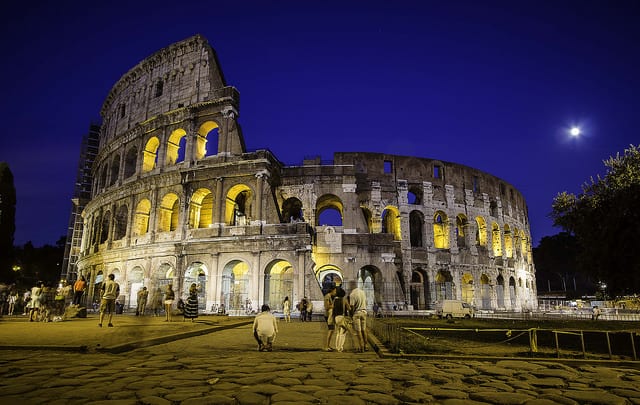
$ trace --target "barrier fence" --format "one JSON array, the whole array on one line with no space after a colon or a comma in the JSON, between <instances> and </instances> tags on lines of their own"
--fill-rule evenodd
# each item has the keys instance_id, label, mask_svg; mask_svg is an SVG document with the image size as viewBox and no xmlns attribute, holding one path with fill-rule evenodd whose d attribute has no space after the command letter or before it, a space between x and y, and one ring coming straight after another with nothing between
<instances>
[{"instance_id":1,"label":"barrier fence","mask_svg":"<svg viewBox=\"0 0 640 405\"><path fill-rule=\"evenodd\" d=\"M578 358L639 360L637 350L640 346L640 330L565 330L537 328L508 329L504 328L417 327L404 325L400 322L371 318L370 329L383 344L393 353L436 355L472 355L506 357L504 356L543 358Z\"/></svg>"}]
</instances>

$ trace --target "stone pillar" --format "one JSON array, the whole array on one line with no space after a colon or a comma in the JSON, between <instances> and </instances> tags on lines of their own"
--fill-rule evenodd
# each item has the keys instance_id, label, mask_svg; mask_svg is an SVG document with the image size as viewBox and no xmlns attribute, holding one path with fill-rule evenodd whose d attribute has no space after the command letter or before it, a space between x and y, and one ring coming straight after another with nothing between
<instances>
[{"instance_id":1,"label":"stone pillar","mask_svg":"<svg viewBox=\"0 0 640 405\"><path fill-rule=\"evenodd\" d=\"M224 224L224 209L226 205L225 198L223 194L223 187L224 183L222 177L218 177L215 179L216 183L216 191L215 189L216 197L214 203L214 207L213 218L212 223L218 225Z\"/></svg>"},{"instance_id":2,"label":"stone pillar","mask_svg":"<svg viewBox=\"0 0 640 405\"><path fill-rule=\"evenodd\" d=\"M256 188L255 207L253 217L254 220L251 222L261 223L264 221L263 208L263 190L265 178L269 177L267 171L261 171L255 174L256 180Z\"/></svg>"}]
</instances>

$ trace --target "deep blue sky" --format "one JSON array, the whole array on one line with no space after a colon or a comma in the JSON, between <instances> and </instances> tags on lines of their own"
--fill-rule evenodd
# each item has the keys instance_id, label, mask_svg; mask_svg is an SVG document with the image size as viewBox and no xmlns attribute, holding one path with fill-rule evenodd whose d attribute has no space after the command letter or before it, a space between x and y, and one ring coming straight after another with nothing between
<instances>
[{"instance_id":1,"label":"deep blue sky","mask_svg":"<svg viewBox=\"0 0 640 405\"><path fill-rule=\"evenodd\" d=\"M227 81L241 92L240 120L248 149L269 148L286 164L300 164L304 156L317 155L329 160L336 151L369 151L434 158L468 165L501 177L521 191L528 202L533 243L561 231L547 218L553 197L561 191L579 192L582 184L605 170L601 161L640 141L635 127L640 107L640 1L344 1L156 1L97 2L79 1L4 2L0 9L0 40L2 52L0 118L3 133L0 148L0 161L8 162L13 173L18 197L15 243L54 244L66 231L81 139L91 122L99 119L99 110L112 85L133 66L159 49L197 33L204 35L215 49ZM585 136L571 140L566 132L573 123L581 125Z\"/></svg>"}]
</instances>

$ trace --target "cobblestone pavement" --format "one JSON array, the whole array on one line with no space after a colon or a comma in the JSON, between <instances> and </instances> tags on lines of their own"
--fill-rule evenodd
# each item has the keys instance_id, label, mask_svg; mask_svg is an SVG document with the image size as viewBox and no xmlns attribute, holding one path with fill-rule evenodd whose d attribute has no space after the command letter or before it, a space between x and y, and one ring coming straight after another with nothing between
<instances>
[{"instance_id":1,"label":"cobblestone pavement","mask_svg":"<svg viewBox=\"0 0 640 405\"><path fill-rule=\"evenodd\" d=\"M258 352L246 319L231 319L220 322L214 317L201 317L197 323L177 321L163 324L161 319L118 316L114 328L98 328L95 316L85 319L46 324L0 319L0 398L2 404L272 404L391 404L414 403L473 404L640 404L640 365L599 362L578 362L571 365L555 361L447 359L412 360L379 356L373 351L362 353L321 351L325 331L321 322L279 322L280 331L272 352ZM38 342L46 346L35 347Z\"/></svg>"}]
</instances>

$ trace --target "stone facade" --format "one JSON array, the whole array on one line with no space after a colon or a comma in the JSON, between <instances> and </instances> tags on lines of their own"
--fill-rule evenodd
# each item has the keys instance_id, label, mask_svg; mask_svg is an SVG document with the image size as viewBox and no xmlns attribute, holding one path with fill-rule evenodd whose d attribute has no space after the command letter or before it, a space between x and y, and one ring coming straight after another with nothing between
<instances>
[{"instance_id":1,"label":"stone facade","mask_svg":"<svg viewBox=\"0 0 640 405\"><path fill-rule=\"evenodd\" d=\"M536 307L535 277L525 199L512 185L489 174L459 164L431 159L371 153L336 153L331 163L306 158L301 166L285 166L268 150L247 151L238 121L239 92L226 84L214 52L204 37L195 36L165 48L139 63L116 83L103 105L99 152L93 167L94 181L91 201L85 206L81 251L76 268L96 287L107 274L115 273L126 306L135 306L136 291L144 285L153 292L169 282L183 296L193 282L199 285L202 310L223 305L232 314L243 314L250 303L253 309L265 302L279 310L286 295L295 303L304 297L320 303L326 285L355 279L367 292L370 308L375 301L385 308L406 307L417 310L430 309L441 299L463 299L482 309L522 310ZM90 299L98 298L92 289Z\"/></svg>"}]
</instances>

